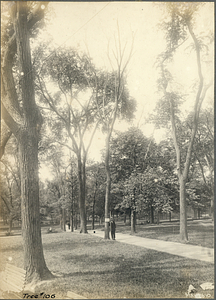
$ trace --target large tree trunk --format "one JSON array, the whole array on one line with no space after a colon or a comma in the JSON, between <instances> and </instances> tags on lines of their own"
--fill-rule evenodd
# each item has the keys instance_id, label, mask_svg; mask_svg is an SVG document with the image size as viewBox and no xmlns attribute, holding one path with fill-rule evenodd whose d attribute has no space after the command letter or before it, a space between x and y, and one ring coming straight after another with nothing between
<instances>
[{"instance_id":1,"label":"large tree trunk","mask_svg":"<svg viewBox=\"0 0 216 300\"><path fill-rule=\"evenodd\" d=\"M27 27L27 6L25 2L17 2L17 9L15 17L15 25L14 27L16 35L17 46L19 62L23 73L23 77L21 81L24 118L24 126L20 130L18 137L19 149L19 156L21 180L21 201L22 223L22 230L24 250L24 262L27 273L27 282L32 282L53 277L47 267L44 259L41 236L39 205L39 189L38 166L38 136L41 124L41 121L35 101L34 88L30 48L29 37Z\"/></svg>"},{"instance_id":2,"label":"large tree trunk","mask_svg":"<svg viewBox=\"0 0 216 300\"><path fill-rule=\"evenodd\" d=\"M81 158L78 158L78 171L79 189L79 199L80 217L80 233L87 233L86 215L85 200L85 174L83 174L85 167L82 163L81 160Z\"/></svg>"},{"instance_id":3,"label":"large tree trunk","mask_svg":"<svg viewBox=\"0 0 216 300\"><path fill-rule=\"evenodd\" d=\"M21 177L21 202L22 224L22 230L24 253L24 262L27 273L27 281L30 282L52 278L51 274L46 265L43 252L41 236L39 204L39 191L38 168L38 154L37 141L35 129L29 130L28 129L22 131L19 142L20 169Z\"/></svg>"},{"instance_id":4,"label":"large tree trunk","mask_svg":"<svg viewBox=\"0 0 216 300\"><path fill-rule=\"evenodd\" d=\"M106 185L105 202L105 233L104 238L106 239L110 239L109 232L109 201L110 197L111 179L109 163L109 155L110 147L109 143L110 139L110 134L108 133L106 141L106 145L105 162L105 168L107 180L106 181Z\"/></svg>"},{"instance_id":5,"label":"large tree trunk","mask_svg":"<svg viewBox=\"0 0 216 300\"><path fill-rule=\"evenodd\" d=\"M210 214L213 222L214 220L214 181L213 179L212 186L212 195L210 205L211 205L210 208Z\"/></svg>"},{"instance_id":6,"label":"large tree trunk","mask_svg":"<svg viewBox=\"0 0 216 300\"><path fill-rule=\"evenodd\" d=\"M181 177L179 181L180 187L180 238L182 241L186 241L188 240L187 225L187 216L186 203L185 186L185 182Z\"/></svg>"}]
</instances>

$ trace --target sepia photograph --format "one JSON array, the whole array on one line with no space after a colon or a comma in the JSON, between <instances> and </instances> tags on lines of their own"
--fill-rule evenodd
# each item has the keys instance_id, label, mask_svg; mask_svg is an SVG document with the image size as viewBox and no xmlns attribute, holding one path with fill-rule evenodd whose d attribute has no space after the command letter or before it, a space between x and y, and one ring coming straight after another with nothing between
<instances>
[{"instance_id":1,"label":"sepia photograph","mask_svg":"<svg viewBox=\"0 0 216 300\"><path fill-rule=\"evenodd\" d=\"M214 10L214 2L126 1L21 1L1 1L1 132L0 155L0 299L165 299L189 298L214 299L214 77Z\"/></svg>"}]
</instances>

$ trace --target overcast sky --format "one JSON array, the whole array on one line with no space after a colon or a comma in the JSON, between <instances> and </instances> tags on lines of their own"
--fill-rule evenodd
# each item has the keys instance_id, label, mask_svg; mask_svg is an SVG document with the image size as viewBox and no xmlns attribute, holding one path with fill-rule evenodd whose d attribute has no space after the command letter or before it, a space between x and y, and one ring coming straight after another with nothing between
<instances>
[{"instance_id":1,"label":"overcast sky","mask_svg":"<svg viewBox=\"0 0 216 300\"><path fill-rule=\"evenodd\" d=\"M162 3L144 2L50 2L51 13L49 17L49 21L46 26L46 30L54 38L54 48L61 46L70 46L82 51L88 51L97 67L111 68L107 56L108 43L109 43L110 54L115 47L115 40L118 36L118 26L122 45L128 44L126 48L129 53L133 37L134 35L133 55L127 70L128 76L128 84L130 93L137 101L138 107L134 124L138 124L137 123L143 110L143 115L140 124L144 123L145 119L153 109L158 98L156 82L158 74L154 64L157 56L160 53L165 49L165 43L162 32L158 25L164 16L163 12ZM213 30L214 22L214 2L206 4L201 10L198 16L198 23L197 32ZM183 85L192 77L196 76L196 61L189 56L183 58L180 52L176 68L180 68L180 77ZM98 155L98 150L103 144L102 140L99 135L95 139L94 145L92 145L91 154L93 156ZM143 126L142 128L145 135L151 135L153 127L148 126ZM126 124L116 124L116 129L126 129ZM157 138L162 137L160 132L156 137Z\"/></svg>"}]
</instances>

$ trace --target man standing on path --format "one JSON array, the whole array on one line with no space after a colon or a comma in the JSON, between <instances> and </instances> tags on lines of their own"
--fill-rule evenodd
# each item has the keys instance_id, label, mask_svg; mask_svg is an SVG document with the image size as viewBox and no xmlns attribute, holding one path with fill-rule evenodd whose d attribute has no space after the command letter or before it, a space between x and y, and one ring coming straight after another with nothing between
<instances>
[{"instance_id":1,"label":"man standing on path","mask_svg":"<svg viewBox=\"0 0 216 300\"><path fill-rule=\"evenodd\" d=\"M115 222L112 218L110 222L111 232L111 237L114 241L115 239L115 231L116 227Z\"/></svg>"}]
</instances>

